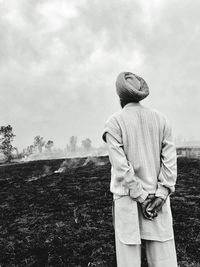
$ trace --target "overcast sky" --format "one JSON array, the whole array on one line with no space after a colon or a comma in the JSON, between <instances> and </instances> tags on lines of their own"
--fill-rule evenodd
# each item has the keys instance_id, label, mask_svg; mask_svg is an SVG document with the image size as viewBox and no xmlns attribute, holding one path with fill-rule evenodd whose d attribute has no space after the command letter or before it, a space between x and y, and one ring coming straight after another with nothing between
<instances>
[{"instance_id":1,"label":"overcast sky","mask_svg":"<svg viewBox=\"0 0 200 267\"><path fill-rule=\"evenodd\" d=\"M85 137L90 137L94 145L102 145L101 134L107 117L120 108L118 98L115 91L115 80L120 71L130 71L143 77L149 85L150 94L143 104L157 109L168 117L172 124L175 136L181 135L187 139L200 139L200 126L199 122L200 108L200 47L200 20L199 16L200 4L199 0L188 1L166 0L100 0L0 0L0 125L12 124L15 135L15 144L20 149L33 143L34 136L39 135L54 141L57 147L62 147L66 145L71 135L78 135L79 144Z\"/></svg>"}]
</instances>

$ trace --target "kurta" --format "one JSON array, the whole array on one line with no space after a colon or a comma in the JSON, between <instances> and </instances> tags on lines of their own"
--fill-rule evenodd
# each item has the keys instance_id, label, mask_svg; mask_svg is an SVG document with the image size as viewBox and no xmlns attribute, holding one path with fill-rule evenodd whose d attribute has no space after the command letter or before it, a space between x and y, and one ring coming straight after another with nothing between
<instances>
[{"instance_id":1,"label":"kurta","mask_svg":"<svg viewBox=\"0 0 200 267\"><path fill-rule=\"evenodd\" d=\"M168 191L171 193L175 191L175 186L177 174L176 151L173 141L171 128L169 123L165 117L160 113L144 106L139 103L128 103L124 108L110 116L106 122L103 134L103 139L108 145L109 157L111 164L111 175L110 190L113 194L113 198L115 201L115 231L121 241L126 244L140 244L142 239L161 241L165 241L173 238L173 224ZM160 197L166 199L162 209L158 212L158 216L152 221L145 219L142 215L139 202L143 202L150 193Z\"/></svg>"}]
</instances>

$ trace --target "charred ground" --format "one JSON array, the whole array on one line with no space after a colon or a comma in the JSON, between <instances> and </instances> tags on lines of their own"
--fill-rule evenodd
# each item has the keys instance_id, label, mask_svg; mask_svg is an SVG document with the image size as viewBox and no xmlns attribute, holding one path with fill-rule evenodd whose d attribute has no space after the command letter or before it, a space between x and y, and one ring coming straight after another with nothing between
<instances>
[{"instance_id":1,"label":"charred ground","mask_svg":"<svg viewBox=\"0 0 200 267\"><path fill-rule=\"evenodd\" d=\"M82 267L91 266L112 267L116 266L115 257L114 230L113 231L111 210L112 202L112 195L109 191L110 175L110 164L107 157L91 158L46 160L0 166L0 267L15 266L32 266L36 267L43 266L76 266ZM200 225L199 221L200 213L200 160L192 159L178 158L178 179L175 193L171 198L171 202L174 221L174 227L179 265L183 267L200 266Z\"/></svg>"}]
</instances>

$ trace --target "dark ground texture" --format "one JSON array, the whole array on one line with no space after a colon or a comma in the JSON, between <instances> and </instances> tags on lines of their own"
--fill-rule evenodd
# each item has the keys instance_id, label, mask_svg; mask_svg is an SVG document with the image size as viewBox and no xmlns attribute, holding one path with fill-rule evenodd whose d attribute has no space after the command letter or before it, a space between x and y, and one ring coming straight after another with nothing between
<instances>
[{"instance_id":1,"label":"dark ground texture","mask_svg":"<svg viewBox=\"0 0 200 267\"><path fill-rule=\"evenodd\" d=\"M90 158L72 159L46 160L0 166L0 267L29 266L36 267L45 266L94 267L116 267L115 255L114 232L112 222L112 195L109 191L110 175L110 164L107 156L97 158ZM200 160L194 159L178 158L178 177L176 191L171 197L171 203L174 221L174 228L178 259L180 267L200 267ZM62 173L54 173L62 165L66 170ZM143 266L146 266L145 260Z\"/></svg>"}]
</instances>

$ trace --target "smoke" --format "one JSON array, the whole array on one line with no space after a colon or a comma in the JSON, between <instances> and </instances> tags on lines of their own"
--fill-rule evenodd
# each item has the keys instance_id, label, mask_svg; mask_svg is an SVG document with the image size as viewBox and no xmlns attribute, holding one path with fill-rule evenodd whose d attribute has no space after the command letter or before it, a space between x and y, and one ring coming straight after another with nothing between
<instances>
[{"instance_id":1,"label":"smoke","mask_svg":"<svg viewBox=\"0 0 200 267\"><path fill-rule=\"evenodd\" d=\"M62 163L59 168L59 169L54 171L54 173L64 173L68 170L75 168L79 167L77 166L81 164L79 162L76 158L72 158L70 159L67 160L67 159L63 162Z\"/></svg>"},{"instance_id":2,"label":"smoke","mask_svg":"<svg viewBox=\"0 0 200 267\"><path fill-rule=\"evenodd\" d=\"M20 161L25 161L25 162L37 160L55 159L64 158L66 158L66 154L61 150L57 149L59 150L54 150L50 152L49 151L45 151L40 153L34 152L31 154L27 156L26 154Z\"/></svg>"},{"instance_id":3,"label":"smoke","mask_svg":"<svg viewBox=\"0 0 200 267\"><path fill-rule=\"evenodd\" d=\"M105 145L103 145L97 148L93 148L88 151L86 151L79 149L78 148L76 152L70 152L65 150L67 149L53 148L51 151L45 150L40 153L35 151L29 155L24 155L24 157L18 161L20 161L25 162L37 160L56 159L62 159L68 158L66 159L81 158L89 157L91 158L95 157L106 156L108 153L107 146ZM65 166L60 166L63 168L67 167L64 165ZM62 170L59 171L62 172Z\"/></svg>"},{"instance_id":4,"label":"smoke","mask_svg":"<svg viewBox=\"0 0 200 267\"><path fill-rule=\"evenodd\" d=\"M105 162L99 158L97 158L89 156L87 159L86 157L86 159L82 165L82 166L86 166L91 163L94 163L95 166L101 166L105 165Z\"/></svg>"},{"instance_id":5,"label":"smoke","mask_svg":"<svg viewBox=\"0 0 200 267\"><path fill-rule=\"evenodd\" d=\"M30 182L38 180L41 178L43 178L49 175L53 174L49 165L45 165L44 164L42 173L37 176L32 176L26 180L26 182Z\"/></svg>"},{"instance_id":6,"label":"smoke","mask_svg":"<svg viewBox=\"0 0 200 267\"><path fill-rule=\"evenodd\" d=\"M106 164L104 160L100 157L89 156L86 158L82 160L84 161L81 161L81 158L73 158L67 159L63 162L62 163L58 169L53 172L55 173L65 173L70 170L73 169L75 169L79 167L84 167L90 165L91 167L104 166Z\"/></svg>"}]
</instances>

